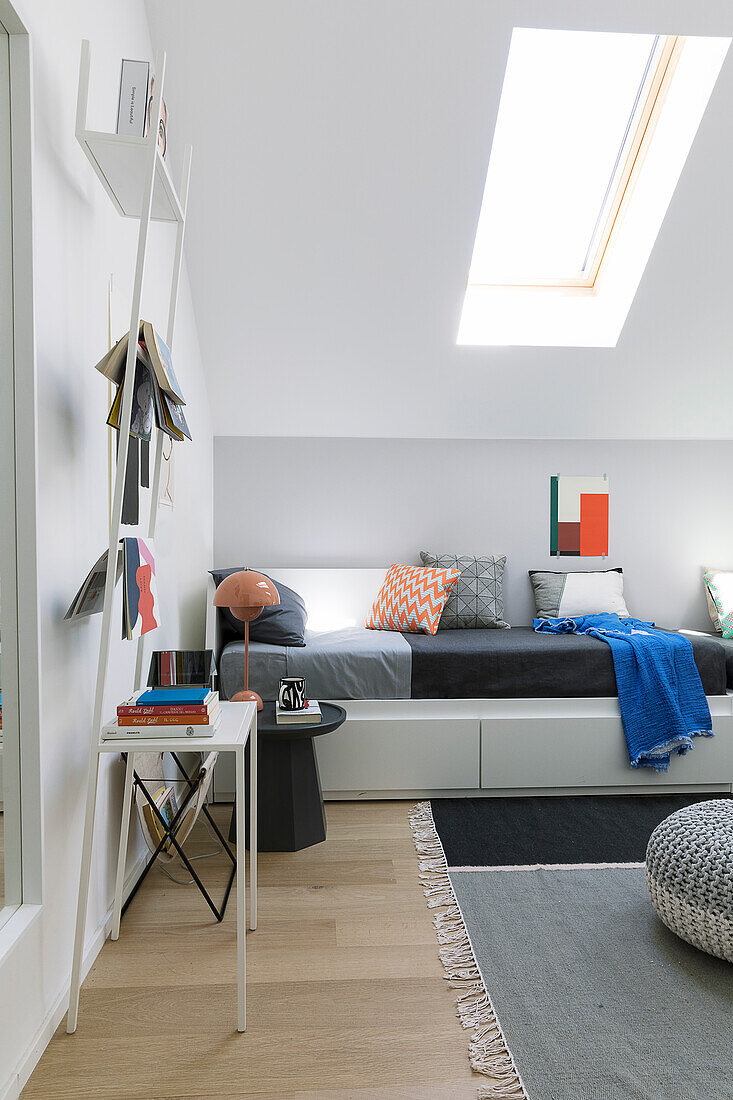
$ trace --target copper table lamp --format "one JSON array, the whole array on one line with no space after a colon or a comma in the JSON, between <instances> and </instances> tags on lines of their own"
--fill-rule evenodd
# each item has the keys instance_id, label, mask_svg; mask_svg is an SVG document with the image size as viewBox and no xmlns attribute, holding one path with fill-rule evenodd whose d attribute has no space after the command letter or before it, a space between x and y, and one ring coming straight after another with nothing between
<instances>
[{"instance_id":1,"label":"copper table lamp","mask_svg":"<svg viewBox=\"0 0 733 1100\"><path fill-rule=\"evenodd\" d=\"M244 622L245 655L244 668L244 690L232 695L232 701L255 701L259 712L263 707L263 701L259 695L248 688L249 644L249 622L260 615L263 607L273 606L280 603L279 593L272 581L262 574L252 570L246 569L229 575L217 587L213 602L215 606L228 608L234 617Z\"/></svg>"}]
</instances>

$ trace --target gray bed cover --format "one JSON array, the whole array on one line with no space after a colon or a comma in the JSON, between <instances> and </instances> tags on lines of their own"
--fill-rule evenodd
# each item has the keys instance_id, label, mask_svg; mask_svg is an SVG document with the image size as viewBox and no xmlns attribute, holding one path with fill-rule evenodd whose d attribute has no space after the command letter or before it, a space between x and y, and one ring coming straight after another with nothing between
<instances>
[{"instance_id":1,"label":"gray bed cover","mask_svg":"<svg viewBox=\"0 0 733 1100\"><path fill-rule=\"evenodd\" d=\"M388 699L411 698L411 648L401 633L371 630L363 627L352 627L336 631L321 633L306 631L306 647L282 647L253 641L250 645L250 662L249 685L265 699L276 699L280 678L287 675L306 677L308 695L316 699ZM226 645L220 658L219 667L222 694L227 698L243 687L244 641L234 641Z\"/></svg>"},{"instance_id":2,"label":"gray bed cover","mask_svg":"<svg viewBox=\"0 0 733 1100\"><path fill-rule=\"evenodd\" d=\"M435 638L354 627L329 633L306 632L307 646L293 648L253 642L250 647L250 685L265 698L275 698L282 675L304 675L309 696L316 699L498 698L608 697L617 694L611 651L603 641L585 636L540 634L527 627L515 627L510 630L476 630L442 631ZM726 652L719 639L703 634L689 634L704 689L709 696L726 693ZM220 659L221 691L228 698L243 686L244 641L234 641L225 646Z\"/></svg>"}]
</instances>

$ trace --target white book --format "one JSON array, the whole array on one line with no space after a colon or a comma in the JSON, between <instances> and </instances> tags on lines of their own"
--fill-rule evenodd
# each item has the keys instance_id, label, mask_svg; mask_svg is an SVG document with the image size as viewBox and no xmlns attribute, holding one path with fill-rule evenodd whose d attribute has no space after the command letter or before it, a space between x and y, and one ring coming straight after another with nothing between
<instances>
[{"instance_id":1,"label":"white book","mask_svg":"<svg viewBox=\"0 0 733 1100\"><path fill-rule=\"evenodd\" d=\"M213 736L219 726L221 719L220 713L213 723L208 724L120 725L116 721L106 724L102 730L102 740L156 739L163 738L188 738L192 740L209 738Z\"/></svg>"},{"instance_id":2,"label":"white book","mask_svg":"<svg viewBox=\"0 0 733 1100\"><path fill-rule=\"evenodd\" d=\"M144 137L145 131L150 71L150 62L123 59L122 63L116 133L128 136Z\"/></svg>"},{"instance_id":3,"label":"white book","mask_svg":"<svg viewBox=\"0 0 733 1100\"><path fill-rule=\"evenodd\" d=\"M296 709L289 709L281 708L279 701L276 701L276 722L279 724L296 724L300 723L305 724L309 723L314 724L320 722L322 718L321 710L317 701L310 700L307 707Z\"/></svg>"}]
</instances>

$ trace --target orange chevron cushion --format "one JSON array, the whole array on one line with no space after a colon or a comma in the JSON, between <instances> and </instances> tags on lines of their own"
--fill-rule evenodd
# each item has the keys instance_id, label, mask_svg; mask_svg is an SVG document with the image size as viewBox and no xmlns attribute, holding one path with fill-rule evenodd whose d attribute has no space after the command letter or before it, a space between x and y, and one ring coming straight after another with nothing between
<instances>
[{"instance_id":1,"label":"orange chevron cushion","mask_svg":"<svg viewBox=\"0 0 733 1100\"><path fill-rule=\"evenodd\" d=\"M365 622L366 628L432 634L436 634L440 617L451 590L460 576L460 571L452 568L425 568L393 564L389 569L382 587Z\"/></svg>"}]
</instances>

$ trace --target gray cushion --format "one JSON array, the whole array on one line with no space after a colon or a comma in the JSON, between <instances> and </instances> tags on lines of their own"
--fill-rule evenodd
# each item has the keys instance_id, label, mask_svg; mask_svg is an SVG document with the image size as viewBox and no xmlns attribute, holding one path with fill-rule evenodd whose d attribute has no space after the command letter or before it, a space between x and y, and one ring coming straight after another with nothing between
<instances>
[{"instance_id":1,"label":"gray cushion","mask_svg":"<svg viewBox=\"0 0 733 1100\"><path fill-rule=\"evenodd\" d=\"M301 647L306 645L305 634L307 615L305 604L301 596L280 582L268 577L277 586L281 604L263 608L259 616L250 622L250 640L276 645ZM244 623L238 619L227 609L220 609L229 627L240 636L244 636ZM230 574L241 571L244 567L235 567L210 571L217 586Z\"/></svg>"},{"instance_id":2,"label":"gray cushion","mask_svg":"<svg viewBox=\"0 0 733 1100\"><path fill-rule=\"evenodd\" d=\"M588 570L562 571L530 570L529 575L534 593L538 618L547 619L561 617L572 617L605 613L617 613L621 618L629 615L623 596L623 571L620 567L604 570Z\"/></svg>"},{"instance_id":3,"label":"gray cushion","mask_svg":"<svg viewBox=\"0 0 733 1100\"><path fill-rule=\"evenodd\" d=\"M460 570L461 576L451 591L441 616L438 630L454 629L508 628L509 624L503 620L504 613L502 584L506 557L481 557L446 555L435 556L422 550L420 555L424 566L434 568L454 568Z\"/></svg>"}]
</instances>

